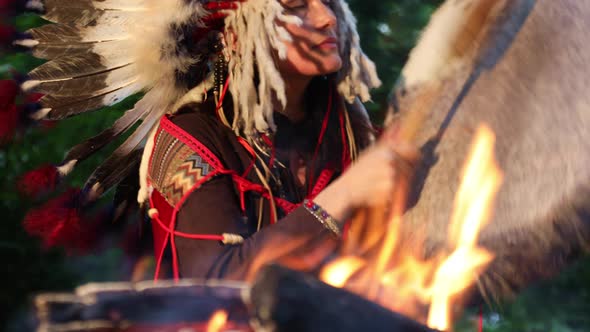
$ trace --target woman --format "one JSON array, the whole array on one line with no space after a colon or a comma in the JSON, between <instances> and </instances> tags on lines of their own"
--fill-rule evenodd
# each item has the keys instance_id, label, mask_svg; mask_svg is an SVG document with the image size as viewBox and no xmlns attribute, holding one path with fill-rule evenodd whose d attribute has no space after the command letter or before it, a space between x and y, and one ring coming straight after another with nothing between
<instances>
[{"instance_id":1,"label":"woman","mask_svg":"<svg viewBox=\"0 0 590 332\"><path fill-rule=\"evenodd\" d=\"M266 106L273 109L274 130L247 132L247 123L235 133L222 120L226 115L216 116L214 97L201 104L182 106L179 114L164 124L165 128L155 136L156 143L149 170L150 183L155 190L151 195L151 211L156 239L156 255L161 260L161 251L167 245L171 247L174 277L243 277L252 265L297 251L298 261L311 260L315 265L323 256L316 248L324 252L336 244L346 222L358 207L372 204L391 194L394 176L392 139L388 137L363 154L355 164L336 180L332 181L348 166L350 151L366 147L370 140L370 126L363 110L350 108L346 116L342 97L333 91L335 75L342 69L342 57L338 42L338 19L334 12L334 1L308 0L280 0L286 14L294 17L301 22L279 23L292 38L285 45L284 59L274 52L273 59L285 86L285 105L276 98ZM238 244L223 244L214 236L226 233L226 237L236 235ZM187 145L201 145L205 147L190 149L191 153L173 153L185 150ZM231 108L225 100L216 103L226 110ZM171 229L181 232L171 238ZM346 133L346 120L352 130ZM206 162L208 156L212 156L213 162ZM243 93L234 89L233 95ZM258 190L243 188L257 186ZM322 123L327 127L322 134ZM294 205L304 201L301 207ZM205 238L213 234L213 240Z\"/></svg>"},{"instance_id":2,"label":"woman","mask_svg":"<svg viewBox=\"0 0 590 332\"><path fill-rule=\"evenodd\" d=\"M308 269L322 261L338 243L347 222L359 207L383 202L393 190L396 154L412 156L412 149L396 143L394 132L387 133L357 158L357 152L371 144L372 134L368 118L359 100L369 100L368 90L379 84L373 65L361 52L353 16L343 0L169 1L165 4L148 1L144 12L153 12L152 20L143 20L124 32L138 38L121 39L132 45L130 54L106 53L96 37L96 21L113 22L102 7L92 23L85 13L73 22L82 26L80 42L97 39L92 51L105 59L96 70L85 70L80 79L109 82L109 87L125 66L105 56L129 58L145 70L137 72L135 82L107 91L100 84L103 105L119 100L121 90L130 93L136 88L151 89L137 105L114 124L112 129L74 148L56 169L60 178L70 172L72 167L104 144L105 135L111 140L141 118L143 122L131 137L96 171L82 190L49 205L88 205L109 188L130 174L141 150L143 154L140 170L140 204L149 201L157 262L156 277L164 276L160 266L169 254L173 277L224 277L243 278L258 265L290 254L299 268ZM23 84L58 97L42 99L35 118L59 118L81 111L67 103L59 104L66 86L75 90L80 82L64 83L57 89L54 66L31 72L31 80ZM39 229L54 229L50 244L77 241L63 231L63 225L79 226L79 219L54 215L44 210L41 216L32 212L24 223L32 234L40 234ZM47 31L32 31L38 53L49 54L59 61L63 53L56 52ZM60 16L58 7L48 9L49 18L59 23L71 23L72 12ZM124 13L126 6L113 0L96 6L112 6ZM151 131L144 148L137 145ZM77 104L85 110L95 105Z\"/></svg>"}]
</instances>

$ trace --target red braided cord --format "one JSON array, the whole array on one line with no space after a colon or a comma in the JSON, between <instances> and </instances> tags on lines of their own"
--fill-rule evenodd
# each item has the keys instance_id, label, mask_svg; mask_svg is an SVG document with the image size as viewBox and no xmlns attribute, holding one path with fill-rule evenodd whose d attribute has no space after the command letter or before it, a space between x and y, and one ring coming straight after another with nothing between
<instances>
[{"instance_id":1,"label":"red braided cord","mask_svg":"<svg viewBox=\"0 0 590 332\"><path fill-rule=\"evenodd\" d=\"M334 173L334 170L330 168L326 168L321 172L315 185L310 196L309 195L308 199L312 199L320 193L327 185L332 177Z\"/></svg>"}]
</instances>

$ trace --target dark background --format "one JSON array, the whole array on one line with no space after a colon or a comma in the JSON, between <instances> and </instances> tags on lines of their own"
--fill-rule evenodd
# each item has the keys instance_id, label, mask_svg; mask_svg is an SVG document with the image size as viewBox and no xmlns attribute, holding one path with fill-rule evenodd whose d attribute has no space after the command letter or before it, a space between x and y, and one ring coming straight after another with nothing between
<instances>
[{"instance_id":1,"label":"dark background","mask_svg":"<svg viewBox=\"0 0 590 332\"><path fill-rule=\"evenodd\" d=\"M22 198L15 189L15 181L19 175L42 164L59 162L73 144L93 135L110 125L123 111L132 106L137 97L133 97L117 106L79 118L65 120L50 128L44 127L34 128L16 138L14 142L0 147L0 206L3 218L0 222L0 281L2 285L0 292L0 324L5 323L8 331L22 330L29 317L30 300L36 292L70 290L82 283L94 281L128 280L132 267L116 238L95 253L81 257L69 255L59 249L43 250L36 239L31 238L24 233L20 223L26 211L36 204ZM513 301L485 308L485 331L527 332L561 332L590 331L590 258L574 265L555 280L543 282L530 288ZM374 102L367 105L374 120L378 123L382 117L388 94L421 30L440 0L349 0L350 5L359 20L359 31L364 50L377 64L379 74L384 83L382 88L374 92ZM4 54L0 54L0 79L9 78L9 72L14 69L24 73L41 63L27 54ZM79 166L69 178L67 185L77 187L82 185L91 171L112 149L107 148L92 159ZM35 15L22 15L11 21L4 20L0 24L12 24L22 31L41 22ZM457 325L456 331L475 331L476 309L466 311L463 318ZM108 207L109 195L103 201L103 205Z\"/></svg>"}]
</instances>

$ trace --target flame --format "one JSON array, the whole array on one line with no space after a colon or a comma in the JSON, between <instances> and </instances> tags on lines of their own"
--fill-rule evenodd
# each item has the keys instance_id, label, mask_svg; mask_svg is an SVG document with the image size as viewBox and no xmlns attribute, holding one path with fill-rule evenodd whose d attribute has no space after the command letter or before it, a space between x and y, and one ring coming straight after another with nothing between
<instances>
[{"instance_id":1,"label":"flame","mask_svg":"<svg viewBox=\"0 0 590 332\"><path fill-rule=\"evenodd\" d=\"M221 309L214 312L209 320L206 330L208 332L220 332L222 328L226 325L228 318L228 313L224 310Z\"/></svg>"},{"instance_id":2,"label":"flame","mask_svg":"<svg viewBox=\"0 0 590 332\"><path fill-rule=\"evenodd\" d=\"M447 252L441 251L428 260L421 260L410 250L398 248L400 226L404 209L407 182L399 181L401 185L394 194L394 204L392 208L392 215L385 227L387 228L376 256L371 258L359 257L347 253L323 269L320 278L333 286L350 288L349 281L351 276L360 274L370 280L369 285L362 293L369 299L374 300L391 309L422 321L432 328L446 331L452 326L451 313L453 305L460 295L474 283L478 276L493 259L493 254L477 246L477 239L480 231L489 221L494 198L502 181L502 175L495 162L493 154L495 138L493 132L487 127L482 125L478 129L469 155L455 200L453 212L449 226Z\"/></svg>"},{"instance_id":3,"label":"flame","mask_svg":"<svg viewBox=\"0 0 590 332\"><path fill-rule=\"evenodd\" d=\"M488 222L494 197L499 189L502 179L502 175L494 161L493 153L495 138L493 132L487 127L483 126L479 128L456 198L454 210L449 231L450 242L455 245L455 250L440 266L436 272L432 288L433 296L428 321L428 326L441 330L447 330L450 325L450 313L451 298L469 287L474 281L477 275L477 271L482 269L492 261L493 254L477 247L477 238L480 230Z\"/></svg>"},{"instance_id":4,"label":"flame","mask_svg":"<svg viewBox=\"0 0 590 332\"><path fill-rule=\"evenodd\" d=\"M323 269L320 275L320 279L332 286L342 288L353 274L365 265L365 261L358 257L351 256L339 258L338 260L327 266Z\"/></svg>"}]
</instances>

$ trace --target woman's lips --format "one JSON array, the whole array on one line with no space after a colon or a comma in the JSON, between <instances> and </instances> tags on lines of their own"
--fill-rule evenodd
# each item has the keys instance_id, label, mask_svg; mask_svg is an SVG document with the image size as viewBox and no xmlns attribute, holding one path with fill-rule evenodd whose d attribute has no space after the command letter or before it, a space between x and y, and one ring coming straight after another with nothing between
<instances>
[{"instance_id":1,"label":"woman's lips","mask_svg":"<svg viewBox=\"0 0 590 332\"><path fill-rule=\"evenodd\" d=\"M338 41L337 39L333 37L328 37L330 38L327 38L320 43L313 47L316 48L317 48L325 50L329 50L338 48Z\"/></svg>"}]
</instances>

